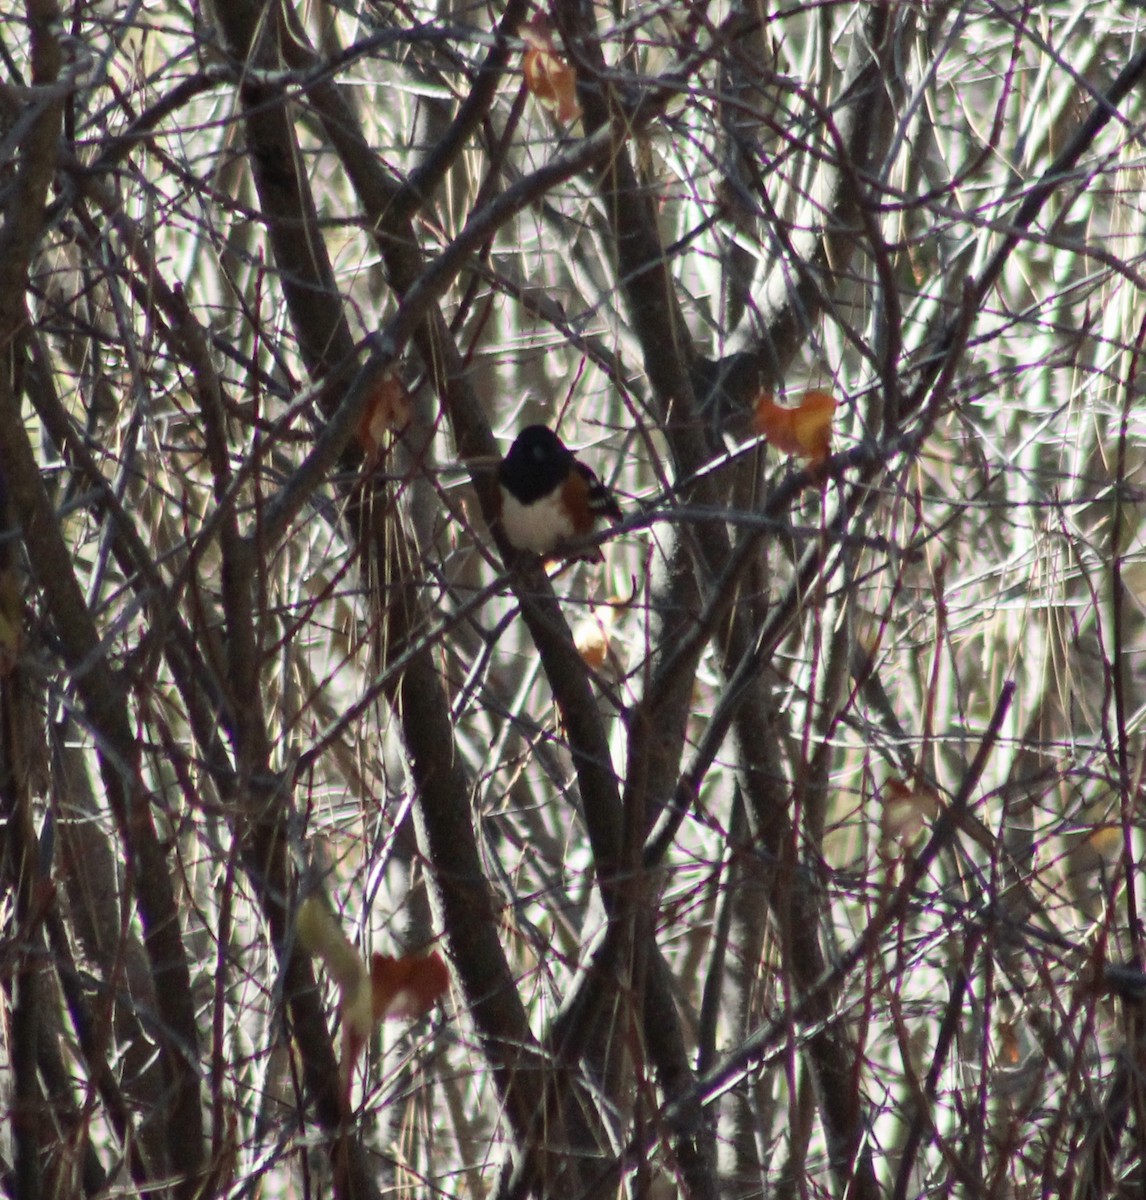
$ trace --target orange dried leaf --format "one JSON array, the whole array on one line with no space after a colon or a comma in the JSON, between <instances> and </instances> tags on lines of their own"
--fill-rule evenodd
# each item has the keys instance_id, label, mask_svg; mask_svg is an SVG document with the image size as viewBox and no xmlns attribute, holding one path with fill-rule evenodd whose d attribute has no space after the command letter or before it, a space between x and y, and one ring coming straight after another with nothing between
<instances>
[{"instance_id":1,"label":"orange dried leaf","mask_svg":"<svg viewBox=\"0 0 1146 1200\"><path fill-rule=\"evenodd\" d=\"M604 666L611 652L609 635L601 622L589 620L580 624L573 635L576 648L586 665L593 671L600 671Z\"/></svg>"},{"instance_id":2,"label":"orange dried leaf","mask_svg":"<svg viewBox=\"0 0 1146 1200\"><path fill-rule=\"evenodd\" d=\"M793 410L776 405L770 392L761 392L757 399L756 412L756 422L758 431L776 448L786 453L795 454L799 449L792 426Z\"/></svg>"},{"instance_id":3,"label":"orange dried leaf","mask_svg":"<svg viewBox=\"0 0 1146 1200\"><path fill-rule=\"evenodd\" d=\"M836 404L834 397L824 391L812 390L806 392L793 417L793 429L802 454L815 463L823 462L830 455L832 425Z\"/></svg>"},{"instance_id":4,"label":"orange dried leaf","mask_svg":"<svg viewBox=\"0 0 1146 1200\"><path fill-rule=\"evenodd\" d=\"M897 778L891 778L885 783L882 793L881 833L886 841L897 841L904 845L913 843L924 827L924 822L938 815L940 805L938 796L933 789L924 785L911 785Z\"/></svg>"},{"instance_id":5,"label":"orange dried leaf","mask_svg":"<svg viewBox=\"0 0 1146 1200\"><path fill-rule=\"evenodd\" d=\"M578 652L590 670L604 674L615 682L623 673L623 665L614 639L613 628L617 607L613 601L599 607L580 621L574 630L574 643Z\"/></svg>"},{"instance_id":6,"label":"orange dried leaf","mask_svg":"<svg viewBox=\"0 0 1146 1200\"><path fill-rule=\"evenodd\" d=\"M997 1031L999 1035L999 1055L1000 1061L1009 1066L1016 1066L1020 1060L1020 1042L1018 1032L1013 1022L1004 1019L997 1022Z\"/></svg>"},{"instance_id":7,"label":"orange dried leaf","mask_svg":"<svg viewBox=\"0 0 1146 1200\"><path fill-rule=\"evenodd\" d=\"M392 373L387 373L376 382L363 410L356 431L359 444L369 458L376 459L383 451L391 434L400 433L411 420L411 404L409 396L400 378Z\"/></svg>"},{"instance_id":8,"label":"orange dried leaf","mask_svg":"<svg viewBox=\"0 0 1146 1200\"><path fill-rule=\"evenodd\" d=\"M576 96L576 72L556 50L548 23L542 15L538 13L531 22L519 31L527 46L523 60L523 73L527 89L543 106L554 111L561 124L570 124L582 114Z\"/></svg>"},{"instance_id":9,"label":"orange dried leaf","mask_svg":"<svg viewBox=\"0 0 1146 1200\"><path fill-rule=\"evenodd\" d=\"M557 118L562 124L569 125L582 114L576 95L576 74L560 55L530 47L524 55L523 69L527 88L543 106L555 112Z\"/></svg>"},{"instance_id":10,"label":"orange dried leaf","mask_svg":"<svg viewBox=\"0 0 1146 1200\"><path fill-rule=\"evenodd\" d=\"M371 969L371 989L373 1018L379 1020L390 1017L405 1017L416 1018L429 1011L447 990L449 979L447 967L439 954L434 952L428 955L406 955L397 958L377 953L372 956Z\"/></svg>"},{"instance_id":11,"label":"orange dried leaf","mask_svg":"<svg viewBox=\"0 0 1146 1200\"><path fill-rule=\"evenodd\" d=\"M756 428L774 447L782 452L807 458L814 464L822 463L830 455L832 422L836 405L834 397L823 391L811 390L806 392L798 407L790 409L776 404L771 393L762 391L756 400Z\"/></svg>"}]
</instances>

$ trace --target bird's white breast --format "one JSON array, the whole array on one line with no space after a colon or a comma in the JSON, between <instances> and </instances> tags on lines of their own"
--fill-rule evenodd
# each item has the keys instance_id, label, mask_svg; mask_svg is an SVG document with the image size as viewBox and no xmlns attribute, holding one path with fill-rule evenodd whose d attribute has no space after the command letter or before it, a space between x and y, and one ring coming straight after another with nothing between
<instances>
[{"instance_id":1,"label":"bird's white breast","mask_svg":"<svg viewBox=\"0 0 1146 1200\"><path fill-rule=\"evenodd\" d=\"M560 544L575 537L575 530L562 508L560 490L526 507L502 486L502 522L508 539L515 547L540 555L547 555Z\"/></svg>"}]
</instances>

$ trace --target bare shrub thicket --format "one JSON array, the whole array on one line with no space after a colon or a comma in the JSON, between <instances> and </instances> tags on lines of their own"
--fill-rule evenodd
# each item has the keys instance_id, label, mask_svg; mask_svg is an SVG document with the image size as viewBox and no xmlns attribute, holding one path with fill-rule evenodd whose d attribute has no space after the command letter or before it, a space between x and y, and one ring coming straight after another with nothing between
<instances>
[{"instance_id":1,"label":"bare shrub thicket","mask_svg":"<svg viewBox=\"0 0 1146 1200\"><path fill-rule=\"evenodd\" d=\"M1144 507L1144 12L1127 4L670 2L530 3L26 3L0 14L0 798L2 802L3 1182L9 1195L609 1197L889 1196L1098 1197L1141 1189L1146 1128L1142 891ZM627 517L598 565L545 566L511 554L495 517L497 456L529 421L551 423L616 492ZM298 941L298 904L319 897L361 954L441 952L451 987L425 1017L381 1022L349 1076L338 979ZM810 462L761 440L755 413L761 393L793 406L812 388L836 398L831 458ZM523 52L547 56L526 87Z\"/></svg>"}]
</instances>

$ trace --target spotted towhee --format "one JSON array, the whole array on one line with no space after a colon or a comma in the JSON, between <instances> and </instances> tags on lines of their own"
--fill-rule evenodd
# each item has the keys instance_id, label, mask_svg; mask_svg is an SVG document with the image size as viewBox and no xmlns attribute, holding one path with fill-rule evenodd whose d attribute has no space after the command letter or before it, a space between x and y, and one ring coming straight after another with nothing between
<instances>
[{"instance_id":1,"label":"spotted towhee","mask_svg":"<svg viewBox=\"0 0 1146 1200\"><path fill-rule=\"evenodd\" d=\"M512 546L551 559L601 561L602 556L597 546L577 547L576 541L590 534L597 519L603 516L615 523L624 519L616 500L589 467L579 461L552 430L542 425L532 425L521 430L498 469L501 522Z\"/></svg>"}]
</instances>

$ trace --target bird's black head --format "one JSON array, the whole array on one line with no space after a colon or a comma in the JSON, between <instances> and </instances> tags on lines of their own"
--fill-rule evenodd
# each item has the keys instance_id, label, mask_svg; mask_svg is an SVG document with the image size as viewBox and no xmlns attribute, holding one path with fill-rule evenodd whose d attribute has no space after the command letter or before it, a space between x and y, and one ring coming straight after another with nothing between
<instances>
[{"instance_id":1,"label":"bird's black head","mask_svg":"<svg viewBox=\"0 0 1146 1200\"><path fill-rule=\"evenodd\" d=\"M554 491L562 482L569 472L574 456L553 431L544 425L530 425L521 430L499 468L499 482L523 504L530 504Z\"/></svg>"}]
</instances>

